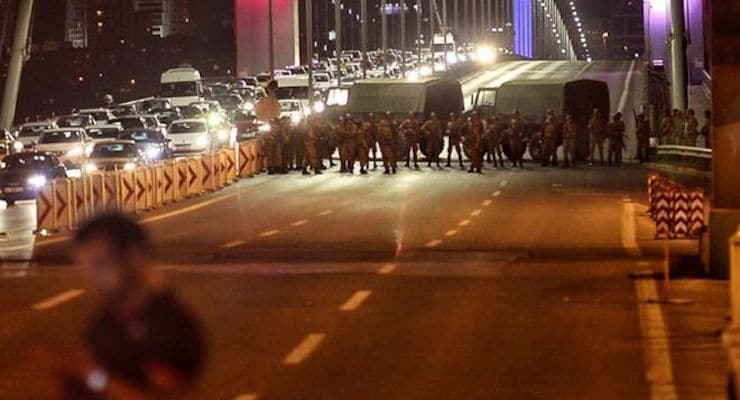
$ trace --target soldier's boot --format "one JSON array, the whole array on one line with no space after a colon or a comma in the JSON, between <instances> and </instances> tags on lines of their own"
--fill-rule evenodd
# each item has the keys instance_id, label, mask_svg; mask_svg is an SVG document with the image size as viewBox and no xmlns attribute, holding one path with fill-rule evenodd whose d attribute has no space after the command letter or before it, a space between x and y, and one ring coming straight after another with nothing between
<instances>
[{"instance_id":1,"label":"soldier's boot","mask_svg":"<svg viewBox=\"0 0 740 400\"><path fill-rule=\"evenodd\" d=\"M302 171L302 175L310 175L310 172L308 171L308 167L304 167Z\"/></svg>"},{"instance_id":2,"label":"soldier's boot","mask_svg":"<svg viewBox=\"0 0 740 400\"><path fill-rule=\"evenodd\" d=\"M386 175L391 173L389 168L390 167L386 166L385 167L384 175L385 173Z\"/></svg>"}]
</instances>

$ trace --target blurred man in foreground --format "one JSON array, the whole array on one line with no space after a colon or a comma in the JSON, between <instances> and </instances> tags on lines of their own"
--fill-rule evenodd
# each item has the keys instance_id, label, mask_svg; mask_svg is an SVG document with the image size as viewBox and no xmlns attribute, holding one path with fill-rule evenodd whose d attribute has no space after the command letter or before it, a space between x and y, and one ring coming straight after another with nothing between
<instances>
[{"instance_id":1,"label":"blurred man in foreground","mask_svg":"<svg viewBox=\"0 0 740 400\"><path fill-rule=\"evenodd\" d=\"M134 221L119 214L106 214L93 219L80 228L74 239L74 257L78 265L82 267L99 296L100 307L88 324L83 338L84 348L77 351L46 355L45 363L58 380L61 399L147 399L176 398L188 392L192 387L201 370L204 354L203 339L199 325L152 268L152 246L147 233Z\"/></svg>"}]
</instances>

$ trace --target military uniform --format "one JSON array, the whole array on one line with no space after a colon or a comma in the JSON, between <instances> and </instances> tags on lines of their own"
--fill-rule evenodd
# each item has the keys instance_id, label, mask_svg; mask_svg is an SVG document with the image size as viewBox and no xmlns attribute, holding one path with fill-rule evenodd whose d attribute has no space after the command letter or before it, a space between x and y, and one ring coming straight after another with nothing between
<instances>
[{"instance_id":1,"label":"military uniform","mask_svg":"<svg viewBox=\"0 0 740 400\"><path fill-rule=\"evenodd\" d=\"M699 124L697 119L692 112L691 113L687 113L685 125L686 140L685 145L695 147L697 143L697 141L699 134L699 130L698 126Z\"/></svg>"},{"instance_id":2,"label":"military uniform","mask_svg":"<svg viewBox=\"0 0 740 400\"><path fill-rule=\"evenodd\" d=\"M636 118L636 127L637 149L637 157L640 162L649 162L649 142L651 134L650 127L648 122L644 114L642 114Z\"/></svg>"},{"instance_id":3,"label":"military uniform","mask_svg":"<svg viewBox=\"0 0 740 400\"><path fill-rule=\"evenodd\" d=\"M347 158L346 149L343 145L346 135L345 131L346 129L346 124L344 118L340 118L338 122L333 131L334 138L338 143L340 163L340 172L346 172Z\"/></svg>"},{"instance_id":4,"label":"military uniform","mask_svg":"<svg viewBox=\"0 0 740 400\"><path fill-rule=\"evenodd\" d=\"M609 142L609 154L608 159L610 167L614 162L617 165L621 165L622 161L622 151L624 147L625 131L625 124L621 119L615 118L608 124L607 131Z\"/></svg>"},{"instance_id":5,"label":"military uniform","mask_svg":"<svg viewBox=\"0 0 740 400\"><path fill-rule=\"evenodd\" d=\"M563 129L564 166L575 166L575 157L576 143L578 132L578 127L574 119L569 116L566 120Z\"/></svg>"},{"instance_id":6,"label":"military uniform","mask_svg":"<svg viewBox=\"0 0 740 400\"><path fill-rule=\"evenodd\" d=\"M304 145L305 161L303 171L304 174L308 174L308 168L310 167L316 175L321 173L321 164L319 156L318 148L320 140L320 126L316 122L314 118L309 118L306 133L304 139Z\"/></svg>"},{"instance_id":7,"label":"military uniform","mask_svg":"<svg viewBox=\"0 0 740 400\"><path fill-rule=\"evenodd\" d=\"M420 127L418 122L414 116L409 116L398 126L405 143L405 148L404 152L407 156L406 167L410 167L410 163L413 157L414 168L419 168L418 163L418 147L420 136Z\"/></svg>"},{"instance_id":8,"label":"military uniform","mask_svg":"<svg viewBox=\"0 0 740 400\"><path fill-rule=\"evenodd\" d=\"M385 118L380 123L378 129L378 140L382 155L384 168L386 174L394 173L395 175L397 168L395 150L395 136L393 122L389 118Z\"/></svg>"},{"instance_id":9,"label":"military uniform","mask_svg":"<svg viewBox=\"0 0 740 400\"><path fill-rule=\"evenodd\" d=\"M500 167L504 166L502 147L504 137L503 132L503 127L498 118L499 117L493 116L489 121L486 131L486 151L488 155L488 161L494 164L498 168L500 160Z\"/></svg>"},{"instance_id":10,"label":"military uniform","mask_svg":"<svg viewBox=\"0 0 740 400\"><path fill-rule=\"evenodd\" d=\"M598 149L601 165L604 165L604 143L606 135L606 123L600 114L594 114L590 120L588 125L589 133L589 165L594 164L596 151Z\"/></svg>"},{"instance_id":11,"label":"military uniform","mask_svg":"<svg viewBox=\"0 0 740 400\"><path fill-rule=\"evenodd\" d=\"M514 167L518 166L523 169L523 163L524 145L523 141L524 137L524 124L521 118L518 114L515 114L510 123L509 136L509 141L512 160Z\"/></svg>"},{"instance_id":12,"label":"military uniform","mask_svg":"<svg viewBox=\"0 0 740 400\"><path fill-rule=\"evenodd\" d=\"M547 166L552 162L553 167L557 165L557 156L556 154L558 143L557 121L555 116L551 114L546 117L543 126L543 135L542 166Z\"/></svg>"},{"instance_id":13,"label":"military uniform","mask_svg":"<svg viewBox=\"0 0 740 400\"><path fill-rule=\"evenodd\" d=\"M459 116L455 116L450 119L447 125L448 142L447 163L447 167L451 167L451 156L454 149L457 153L461 169L464 168L462 152L461 150L462 132L464 127L464 123Z\"/></svg>"},{"instance_id":14,"label":"military uniform","mask_svg":"<svg viewBox=\"0 0 740 400\"><path fill-rule=\"evenodd\" d=\"M360 164L360 170L361 174L366 174L369 167L369 162L370 144L374 142L374 136L375 124L373 120L369 119L362 122L358 131L356 142L358 160Z\"/></svg>"},{"instance_id":15,"label":"military uniform","mask_svg":"<svg viewBox=\"0 0 740 400\"><path fill-rule=\"evenodd\" d=\"M343 131L343 136L340 136L342 151L344 154L344 159L343 170L349 173L354 173L354 167L357 155L357 139L358 133L356 124L351 119L347 118L345 121L345 127Z\"/></svg>"},{"instance_id":16,"label":"military uniform","mask_svg":"<svg viewBox=\"0 0 740 400\"><path fill-rule=\"evenodd\" d=\"M476 116L475 116L469 120L468 136L466 138L466 144L469 152L471 165L468 172L472 173L476 172L481 173L482 169L483 156L482 151L484 128L483 122Z\"/></svg>"},{"instance_id":17,"label":"military uniform","mask_svg":"<svg viewBox=\"0 0 740 400\"><path fill-rule=\"evenodd\" d=\"M432 116L432 118L424 123L421 128L426 140L426 150L428 165L431 168L432 162L436 162L438 168L441 168L440 163L439 155L442 149L441 149L443 137L442 128L442 124L436 116Z\"/></svg>"}]
</instances>

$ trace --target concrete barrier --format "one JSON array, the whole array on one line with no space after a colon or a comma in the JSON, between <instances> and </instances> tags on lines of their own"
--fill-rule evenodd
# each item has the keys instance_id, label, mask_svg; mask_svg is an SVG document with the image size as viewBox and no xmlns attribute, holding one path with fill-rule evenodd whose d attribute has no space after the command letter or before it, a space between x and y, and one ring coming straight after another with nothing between
<instances>
[{"instance_id":1,"label":"concrete barrier","mask_svg":"<svg viewBox=\"0 0 740 400\"><path fill-rule=\"evenodd\" d=\"M176 176L175 197L175 201L178 201L188 197L189 195L189 166L187 158L179 158L175 160L176 166Z\"/></svg>"},{"instance_id":2,"label":"concrete barrier","mask_svg":"<svg viewBox=\"0 0 740 400\"><path fill-rule=\"evenodd\" d=\"M162 183L161 181L162 188L163 204L169 204L177 201L178 177L177 162L174 160L167 160L162 163Z\"/></svg>"},{"instance_id":3,"label":"concrete barrier","mask_svg":"<svg viewBox=\"0 0 740 400\"><path fill-rule=\"evenodd\" d=\"M238 175L241 177L250 177L254 176L254 175L250 168L252 164L253 155L250 149L250 142L243 142L238 144Z\"/></svg>"},{"instance_id":4,"label":"concrete barrier","mask_svg":"<svg viewBox=\"0 0 740 400\"><path fill-rule=\"evenodd\" d=\"M36 233L52 233L58 231L58 227L55 208L56 201L55 192L56 181L49 181L39 192L36 201L37 222Z\"/></svg>"},{"instance_id":5,"label":"concrete barrier","mask_svg":"<svg viewBox=\"0 0 740 400\"><path fill-rule=\"evenodd\" d=\"M103 208L106 210L120 210L120 172L116 171L114 172L107 172L103 174Z\"/></svg>"},{"instance_id":6,"label":"concrete barrier","mask_svg":"<svg viewBox=\"0 0 740 400\"><path fill-rule=\"evenodd\" d=\"M54 194L55 200L54 209L56 216L57 230L65 230L70 229L74 226L72 197L72 179L66 178L61 178L54 181Z\"/></svg>"},{"instance_id":7,"label":"concrete barrier","mask_svg":"<svg viewBox=\"0 0 740 400\"><path fill-rule=\"evenodd\" d=\"M712 150L703 148L685 146L671 145L659 145L656 151L656 162L663 163L681 167L695 169L701 171L711 171Z\"/></svg>"},{"instance_id":8,"label":"concrete barrier","mask_svg":"<svg viewBox=\"0 0 740 400\"><path fill-rule=\"evenodd\" d=\"M72 179L72 200L73 226L77 226L89 216L89 202L87 201L88 197L87 193L89 185L87 184L88 180L84 178L78 179Z\"/></svg>"},{"instance_id":9,"label":"concrete barrier","mask_svg":"<svg viewBox=\"0 0 740 400\"><path fill-rule=\"evenodd\" d=\"M202 164L200 156L197 156L188 158L188 196L195 196L200 195L203 191L203 180L202 176L203 172Z\"/></svg>"}]
</instances>

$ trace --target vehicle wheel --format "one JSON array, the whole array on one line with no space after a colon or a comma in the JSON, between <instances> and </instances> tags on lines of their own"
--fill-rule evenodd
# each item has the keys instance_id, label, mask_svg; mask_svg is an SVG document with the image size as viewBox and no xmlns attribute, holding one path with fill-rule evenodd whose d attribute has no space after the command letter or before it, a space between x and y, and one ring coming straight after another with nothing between
<instances>
[{"instance_id":1,"label":"vehicle wheel","mask_svg":"<svg viewBox=\"0 0 740 400\"><path fill-rule=\"evenodd\" d=\"M16 205L16 200L6 200L7 207L12 207Z\"/></svg>"}]
</instances>

